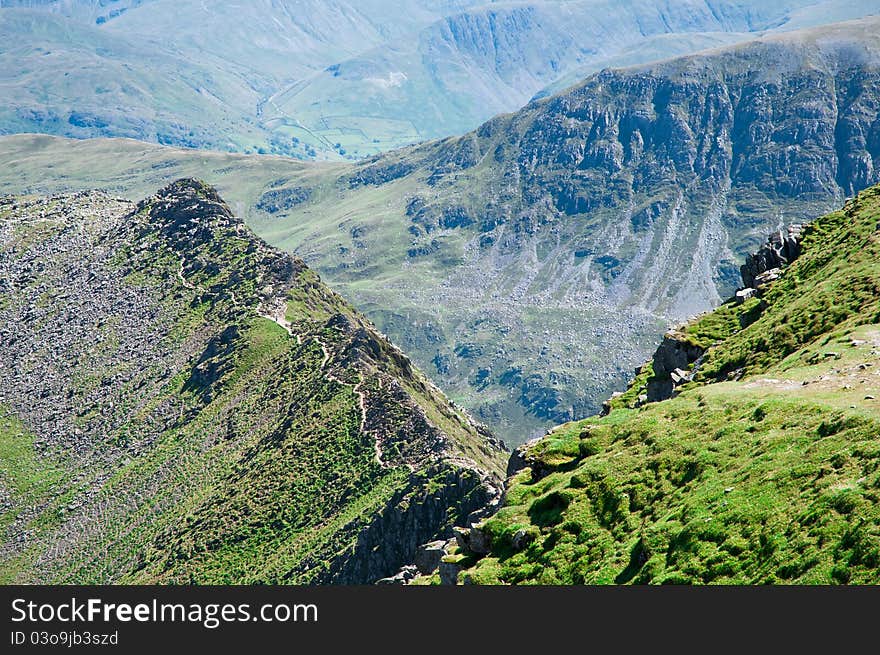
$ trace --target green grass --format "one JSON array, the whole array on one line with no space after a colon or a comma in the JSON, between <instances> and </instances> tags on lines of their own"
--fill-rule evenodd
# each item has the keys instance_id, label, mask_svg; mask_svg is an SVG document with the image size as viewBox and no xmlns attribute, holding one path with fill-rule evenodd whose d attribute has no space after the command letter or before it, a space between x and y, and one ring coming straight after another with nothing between
<instances>
[{"instance_id":1,"label":"green grass","mask_svg":"<svg viewBox=\"0 0 880 655\"><path fill-rule=\"evenodd\" d=\"M880 189L875 187L861 193L842 210L827 215L807 226L803 235L803 254L770 289L764 299L768 307L753 324L708 352L698 379L709 381L723 379L734 371L748 373L768 368L805 346L833 331L880 321L880 234L876 231L880 217Z\"/></svg>"},{"instance_id":2,"label":"green grass","mask_svg":"<svg viewBox=\"0 0 880 655\"><path fill-rule=\"evenodd\" d=\"M880 416L867 417L803 399L750 397L724 385L685 393L679 398L638 410L620 410L607 417L573 425L542 441L535 453L541 463L556 472L534 482L527 470L514 480L506 507L485 525L493 539L493 553L472 571L472 580L483 583L587 584L621 582L646 583L876 583L880 559L880 453ZM519 529L531 530L536 538L524 552L514 553L509 539Z\"/></svg>"},{"instance_id":3,"label":"green grass","mask_svg":"<svg viewBox=\"0 0 880 655\"><path fill-rule=\"evenodd\" d=\"M805 231L802 255L763 296L744 307L729 303L683 327L683 336L708 349L698 376L674 399L633 408L630 403L652 373L645 367L627 393L613 401L611 414L561 426L530 449L531 465L510 479L505 506L483 526L491 536L492 552L465 572L462 578L485 584L795 584L880 583L880 408L878 286L880 282L880 186L862 193L844 209L815 220ZM750 312L756 320L743 329L738 316Z\"/></svg>"},{"instance_id":4,"label":"green grass","mask_svg":"<svg viewBox=\"0 0 880 655\"><path fill-rule=\"evenodd\" d=\"M56 458L39 455L34 448L34 436L7 407L0 405L0 492L11 501L11 507L0 515L0 530L7 531L15 519L27 517L26 510L34 506L43 506L68 476L66 469ZM9 584L15 581L17 577L28 570L30 563L39 553L38 549L30 548L18 553L14 556L0 561L0 583ZM38 514L36 520L29 520L29 529L40 532L51 524L44 519ZM69 502L69 498L55 498L53 502L63 507L62 503Z\"/></svg>"},{"instance_id":5,"label":"green grass","mask_svg":"<svg viewBox=\"0 0 880 655\"><path fill-rule=\"evenodd\" d=\"M741 304L737 304L734 300L729 300L714 310L705 314L686 326L683 333L690 342L704 349L724 341L742 329L741 317L754 315L759 313L761 308L761 300L755 297L748 300Z\"/></svg>"},{"instance_id":6,"label":"green grass","mask_svg":"<svg viewBox=\"0 0 880 655\"><path fill-rule=\"evenodd\" d=\"M56 484L63 475L50 458L40 457L34 449L33 441L34 437L7 407L0 406L0 482L5 493L10 495L15 504L24 504L40 498ZM7 524L13 513L8 513L3 516L2 523L3 528Z\"/></svg>"}]
</instances>

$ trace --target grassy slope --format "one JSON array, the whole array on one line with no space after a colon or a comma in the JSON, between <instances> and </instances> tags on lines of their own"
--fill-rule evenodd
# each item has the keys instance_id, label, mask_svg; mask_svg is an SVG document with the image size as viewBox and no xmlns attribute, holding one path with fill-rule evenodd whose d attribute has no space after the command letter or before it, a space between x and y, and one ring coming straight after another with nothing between
<instances>
[{"instance_id":1,"label":"grassy slope","mask_svg":"<svg viewBox=\"0 0 880 655\"><path fill-rule=\"evenodd\" d=\"M72 419L93 442L85 455L71 459L33 448L33 435L8 407L0 415L0 499L4 500L1 526L8 540L0 562L0 580L24 582L306 582L320 577L334 557L352 547L359 530L384 510L393 494L441 488L442 480L432 486L432 469L417 464L413 474L405 457L385 451L384 465L377 461L374 436L364 431L355 383L361 382L370 393L369 402L391 403L396 412L385 423L391 437L396 429L417 441L411 407L385 399L383 388L395 379L449 439L445 453L469 458L497 473L501 458L422 376L379 340L380 352L364 364L347 352L348 336L328 326L328 319L342 314L357 325L363 320L308 269L297 273L287 293L292 336L276 323L258 315L256 303L274 256L235 229L214 226L210 239L193 242L185 260L204 264L186 275L187 286L178 281L180 254L160 235L149 204L115 233L103 226L103 243L111 249L110 265L129 288L148 289L160 303L159 316L170 325L161 345L164 352L194 351L181 369L158 375L170 362L142 362L147 368L124 389L110 391L100 410L111 417L108 431L90 431L90 415ZM117 366L132 367L134 353L120 351L107 359L97 356L81 366L83 384L112 378ZM9 254L46 246L58 231L39 229L39 221L20 225L17 242L4 244ZM27 534L23 548L12 547L14 535ZM72 387L68 394L80 399L85 390ZM5 310L19 301L3 297ZM169 407L177 419L167 422Z\"/></svg>"},{"instance_id":2,"label":"grassy slope","mask_svg":"<svg viewBox=\"0 0 880 655\"><path fill-rule=\"evenodd\" d=\"M492 535L493 552L464 574L478 583L877 583L880 579L880 332L878 309L880 276L880 187L873 187L838 211L814 221L804 233L804 253L763 296L768 305L756 322L742 330L724 315L738 311L731 304L700 318L687 329L694 340L713 341L695 382L676 398L634 409L620 406L605 417L563 425L530 449L533 464L512 478L505 506L484 528ZM514 553L513 536L521 531L517 541L531 543L523 550Z\"/></svg>"}]
</instances>

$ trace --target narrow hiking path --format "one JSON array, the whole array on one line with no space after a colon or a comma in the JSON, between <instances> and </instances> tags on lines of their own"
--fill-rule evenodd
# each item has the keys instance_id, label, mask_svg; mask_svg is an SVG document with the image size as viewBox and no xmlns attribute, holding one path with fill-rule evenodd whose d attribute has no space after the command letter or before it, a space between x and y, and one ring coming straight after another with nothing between
<instances>
[{"instance_id":1,"label":"narrow hiking path","mask_svg":"<svg viewBox=\"0 0 880 655\"><path fill-rule=\"evenodd\" d=\"M354 385L347 383L340 379L331 371L326 368L331 356L330 351L325 342L319 337L314 337L322 349L323 357L320 368L325 371L326 377L330 380L337 382L338 384L351 387L353 391L357 396L361 416L359 428L360 432L366 434L367 415L366 400L366 394L360 389L363 382L362 378ZM376 461L383 467L387 467L387 464L383 461L381 448L378 437L374 436L373 438Z\"/></svg>"},{"instance_id":2,"label":"narrow hiking path","mask_svg":"<svg viewBox=\"0 0 880 655\"><path fill-rule=\"evenodd\" d=\"M360 414L360 421L359 428L360 432L366 434L367 416L366 395L361 388L363 378L353 385L338 378L327 366L331 358L331 353L326 343L319 336L314 337L321 348L323 356L320 369L324 371L327 378L341 385L351 387L358 398L358 403ZM283 328L290 336L295 338L299 346L304 343L301 334L294 333L291 322L286 319L286 303L281 303L275 307L275 311L266 311L261 304L257 309L258 315L274 322ZM181 257L177 277L186 288L204 293L203 288L188 281L184 276L185 264L185 259ZM383 467L388 467L382 457L382 451L378 437L374 436L373 440L376 460ZM238 301L233 292L230 293L234 305L239 306Z\"/></svg>"},{"instance_id":3,"label":"narrow hiking path","mask_svg":"<svg viewBox=\"0 0 880 655\"><path fill-rule=\"evenodd\" d=\"M185 258L182 256L180 256L180 264L177 273L178 278L185 288L192 290L199 291L204 291L202 288L190 282L186 279L184 275L185 265Z\"/></svg>"},{"instance_id":4,"label":"narrow hiking path","mask_svg":"<svg viewBox=\"0 0 880 655\"><path fill-rule=\"evenodd\" d=\"M275 313L270 312L262 313L262 303L257 309L258 314L263 318L270 320L274 322L287 331L288 334L296 339L298 345L302 345L303 342L301 334L295 333L292 328L292 323L286 319L285 314L286 306L283 305L279 308L277 308Z\"/></svg>"}]
</instances>

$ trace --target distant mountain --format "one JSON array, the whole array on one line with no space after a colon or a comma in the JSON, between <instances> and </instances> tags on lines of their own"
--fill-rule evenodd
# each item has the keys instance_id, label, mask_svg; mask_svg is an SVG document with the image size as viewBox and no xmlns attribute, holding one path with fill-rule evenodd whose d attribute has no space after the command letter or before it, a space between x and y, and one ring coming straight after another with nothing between
<instances>
[{"instance_id":1,"label":"distant mountain","mask_svg":"<svg viewBox=\"0 0 880 655\"><path fill-rule=\"evenodd\" d=\"M450 534L499 493L502 450L485 430L456 408L395 348L300 261L266 245L237 219L212 188L193 180L180 180L137 204L94 191L52 196L0 196L0 579L6 583L371 583L413 562L420 544Z\"/></svg>"},{"instance_id":2,"label":"distant mountain","mask_svg":"<svg viewBox=\"0 0 880 655\"><path fill-rule=\"evenodd\" d=\"M492 519L461 535L462 548L446 559L441 572L448 581L498 584L877 584L880 559L880 379L876 374L880 361L880 187L875 186L847 202L842 209L814 221L801 232L799 257L784 267L768 269L755 297L732 300L667 336L635 384L621 397L612 399L610 414L564 425L513 454L504 506ZM644 401L646 387L675 375L675 397L654 403Z\"/></svg>"},{"instance_id":3,"label":"distant mountain","mask_svg":"<svg viewBox=\"0 0 880 655\"><path fill-rule=\"evenodd\" d=\"M388 154L340 174L329 171L325 181L298 177L294 186L310 188L310 199L286 210L253 217L253 223L268 240L301 254L375 320L453 396L513 442L546 424L592 414L611 391L622 386L668 324L711 308L739 284L739 263L773 228L810 219L880 178L880 19L867 19L816 30L770 37L746 45L649 66L601 72L568 91L488 122L471 134Z\"/></svg>"},{"instance_id":4,"label":"distant mountain","mask_svg":"<svg viewBox=\"0 0 880 655\"><path fill-rule=\"evenodd\" d=\"M702 0L671 2L601 0L494 2L446 17L422 29L416 36L408 35L338 63L275 94L270 101L279 120L292 116L332 142L341 141L349 152L368 153L392 138L395 145L466 132L497 113L517 110L550 85L556 92L609 65L636 64L686 54L705 48L753 39L758 32L789 29L793 19L800 28L860 17L880 11L878 0L830 3L706 2ZM378 138L374 147L369 140Z\"/></svg>"},{"instance_id":5,"label":"distant mountain","mask_svg":"<svg viewBox=\"0 0 880 655\"><path fill-rule=\"evenodd\" d=\"M178 146L328 159L359 158L406 144L468 131L496 113L515 110L548 87L556 90L607 65L634 64L752 38L758 33L864 16L879 9L876 0L765 2L754 0L691 0L683 1L533 0L529 2L428 1L266 0L243 3L166 0L46 0L5 0L0 3L0 86L9 100L0 111L0 133L37 132L76 137L121 136Z\"/></svg>"},{"instance_id":6,"label":"distant mountain","mask_svg":"<svg viewBox=\"0 0 880 655\"><path fill-rule=\"evenodd\" d=\"M565 92L490 121L472 133L397 151L361 163L306 165L282 159L172 151L126 142L65 143L32 136L0 141L0 178L9 188L43 190L105 184L122 193L171 176L200 174L218 183L258 233L272 243L300 255L392 337L454 399L515 444L555 423L594 414L606 397L628 381L669 324L715 306L738 285L740 261L773 229L820 215L856 191L878 181L880 150L880 19L866 19L808 31L769 37L749 44L647 66L601 72Z\"/></svg>"},{"instance_id":7,"label":"distant mountain","mask_svg":"<svg viewBox=\"0 0 880 655\"><path fill-rule=\"evenodd\" d=\"M110 3L91 0L0 1L0 83L11 100L0 114L0 133L41 132L76 137L121 136L180 146L239 151L274 151L308 158L325 149L322 156L340 157L332 146L302 130L294 129L292 134L274 124L266 125L263 114L269 97L279 89L338 61L420 28L470 2L454 0L439 3L414 0L393 3L399 11L388 12L388 1L307 0L259 1L245 3L150 0L122 0Z\"/></svg>"}]
</instances>

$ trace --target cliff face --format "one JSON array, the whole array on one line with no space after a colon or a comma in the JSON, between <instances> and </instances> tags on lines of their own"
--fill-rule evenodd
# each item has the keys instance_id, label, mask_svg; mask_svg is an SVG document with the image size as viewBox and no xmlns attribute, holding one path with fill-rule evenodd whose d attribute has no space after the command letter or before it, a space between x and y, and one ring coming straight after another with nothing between
<instances>
[{"instance_id":1,"label":"cliff face","mask_svg":"<svg viewBox=\"0 0 880 655\"><path fill-rule=\"evenodd\" d=\"M344 178L346 206L377 193L402 194L400 205L382 217L408 227L408 243L398 251L370 239L368 227L341 254L309 253L316 265L340 280L342 290L362 270L374 271L380 257L401 257L410 274L390 288L365 292L360 282L351 284L353 299L389 308L405 304L409 320L379 315L384 328L450 389L466 390L480 415L503 424L521 410L532 418L559 421L590 413L647 353L663 326L715 306L739 285L741 261L771 232L820 214L856 191L880 180L880 74L877 18L826 29L767 39L731 49L636 68L604 71L569 91L490 121L472 134L377 158ZM578 349L571 349L573 334L580 335Z\"/></svg>"},{"instance_id":2,"label":"cliff face","mask_svg":"<svg viewBox=\"0 0 880 655\"><path fill-rule=\"evenodd\" d=\"M51 197L6 197L0 200L0 445L5 473L2 483L2 578L9 582L374 582L413 560L419 542L446 536L499 491L501 445L453 406L369 323L332 292L301 262L257 239L210 186L183 179L136 205L95 192Z\"/></svg>"},{"instance_id":3,"label":"cliff face","mask_svg":"<svg viewBox=\"0 0 880 655\"><path fill-rule=\"evenodd\" d=\"M857 28L817 33L802 39L770 39L706 56L685 58L652 67L603 72L577 88L512 115L491 121L470 137L438 145L425 161L431 169L431 192L416 205L415 227L429 234L442 227L479 226L483 255L496 255L501 242L505 252L554 237L569 247L537 259L539 268L569 272L575 264L601 283L597 290L609 300L670 316L684 316L724 297L738 283L737 264L772 227L810 216L817 206L834 202L878 181L880 149L880 61L877 38L868 32L876 19ZM480 194L471 194L466 182L478 176L490 182L474 185ZM458 219L450 224L450 197L454 195Z\"/></svg>"}]
</instances>

